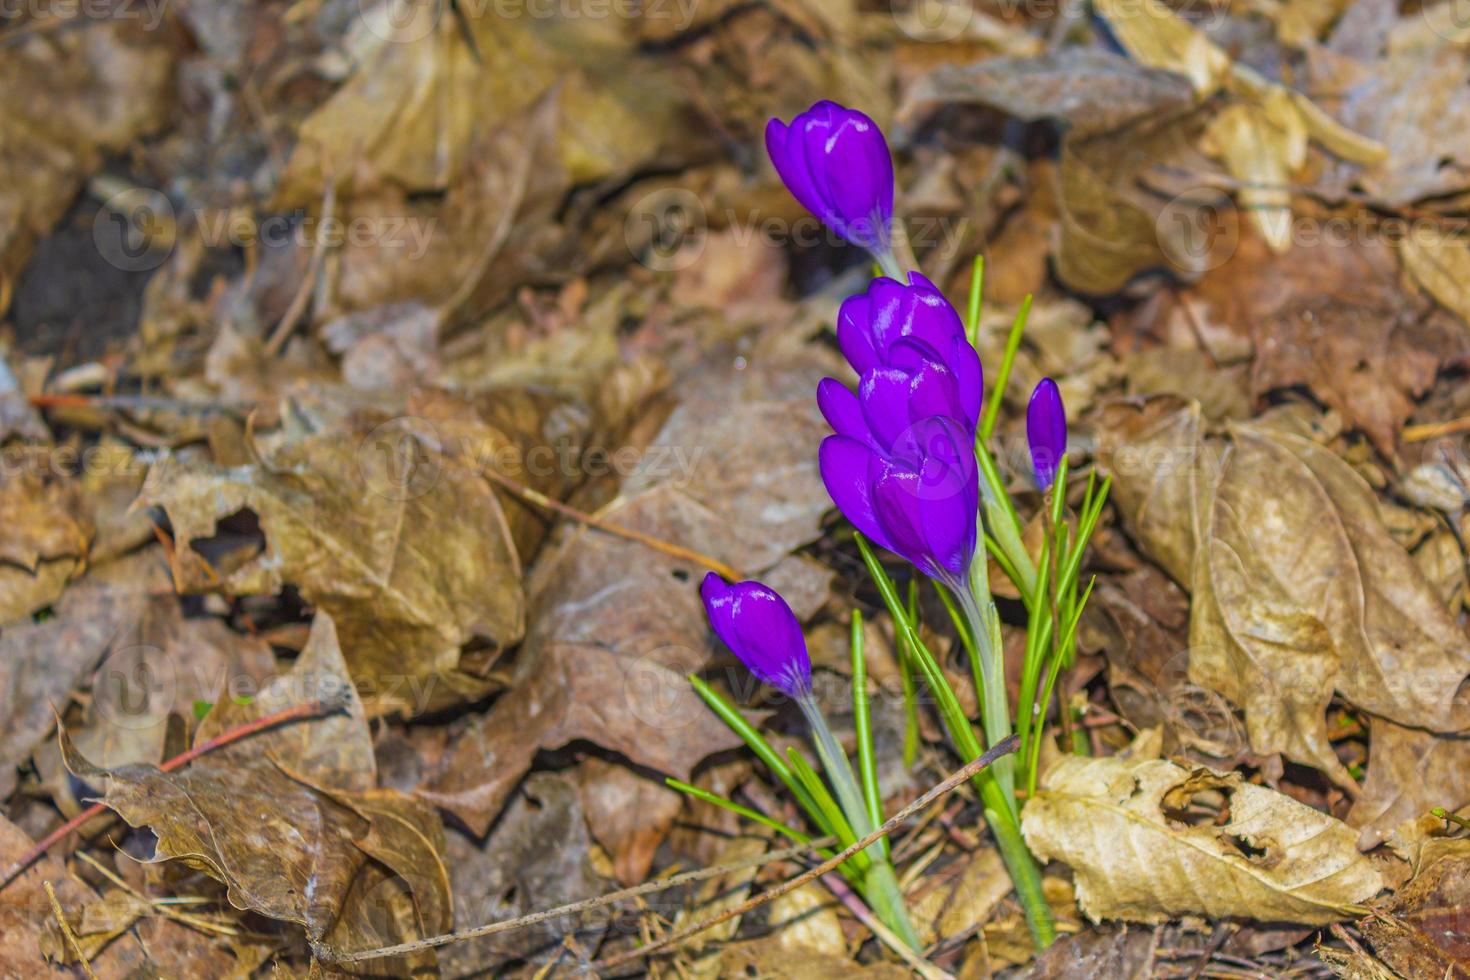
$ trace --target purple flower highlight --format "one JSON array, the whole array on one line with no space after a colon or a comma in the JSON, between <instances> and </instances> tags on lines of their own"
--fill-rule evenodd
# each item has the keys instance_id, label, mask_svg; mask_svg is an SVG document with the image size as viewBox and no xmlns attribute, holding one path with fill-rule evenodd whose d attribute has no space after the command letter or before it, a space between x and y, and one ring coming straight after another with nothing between
<instances>
[{"instance_id":1,"label":"purple flower highlight","mask_svg":"<svg viewBox=\"0 0 1470 980\"><path fill-rule=\"evenodd\" d=\"M766 128L766 147L776 170L795 198L847 241L880 255L889 254L894 192L894 171L888 147L879 127L866 114L823 99L793 119L788 125L773 117Z\"/></svg>"},{"instance_id":2,"label":"purple flower highlight","mask_svg":"<svg viewBox=\"0 0 1470 980\"><path fill-rule=\"evenodd\" d=\"M928 417L907 427L890 441L868 428L855 396L840 385L824 383L824 411L838 433L822 441L818 459L823 480L836 506L862 533L882 547L906 559L929 577L953 583L963 580L975 551L977 536L978 475L970 433L952 419L941 416Z\"/></svg>"},{"instance_id":3,"label":"purple flower highlight","mask_svg":"<svg viewBox=\"0 0 1470 980\"><path fill-rule=\"evenodd\" d=\"M1027 437L1036 481L1043 493L1051 487L1066 451L1067 439L1067 425L1064 407L1058 387L1052 379L1044 377L1037 385L1028 403L1027 416Z\"/></svg>"},{"instance_id":4,"label":"purple flower highlight","mask_svg":"<svg viewBox=\"0 0 1470 980\"><path fill-rule=\"evenodd\" d=\"M983 391L983 374L979 356L969 343L960 316L934 284L919 273L910 273L908 285L889 278L875 278L865 293L846 299L838 314L837 339L844 356L863 379L863 388L909 389L911 400L902 415L907 421L932 415L946 415L974 432L980 415Z\"/></svg>"},{"instance_id":5,"label":"purple flower highlight","mask_svg":"<svg viewBox=\"0 0 1470 980\"><path fill-rule=\"evenodd\" d=\"M715 632L757 678L796 700L811 694L811 667L801 625L785 600L774 590L757 581L746 581L731 585L711 571L704 579L700 589L710 623Z\"/></svg>"}]
</instances>

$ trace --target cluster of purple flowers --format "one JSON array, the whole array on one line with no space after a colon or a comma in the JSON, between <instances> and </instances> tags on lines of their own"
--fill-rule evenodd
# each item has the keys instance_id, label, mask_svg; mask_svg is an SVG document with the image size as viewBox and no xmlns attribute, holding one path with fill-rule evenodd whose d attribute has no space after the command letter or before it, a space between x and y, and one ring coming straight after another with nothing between
<instances>
[{"instance_id":1,"label":"cluster of purple flowers","mask_svg":"<svg viewBox=\"0 0 1470 980\"><path fill-rule=\"evenodd\" d=\"M818 385L818 404L835 433L823 441L818 454L822 478L836 506L864 536L953 588L963 588L978 543L979 477L975 445L983 398L983 367L956 310L931 281L912 271L906 283L884 276L841 305L837 328L838 347L859 377L856 391L829 377ZM892 248L894 173L888 147L878 126L863 113L822 100L787 124L772 118L765 133L769 156L793 196L845 239L865 249L886 269L896 268ZM711 573L701 591L714 630L757 676L795 698L810 693L810 667L798 622L778 593L755 581L728 585ZM1034 475L1043 492L1051 487L1066 447L1066 421L1058 387L1047 377L1037 387L1028 405L1027 428Z\"/></svg>"}]
</instances>

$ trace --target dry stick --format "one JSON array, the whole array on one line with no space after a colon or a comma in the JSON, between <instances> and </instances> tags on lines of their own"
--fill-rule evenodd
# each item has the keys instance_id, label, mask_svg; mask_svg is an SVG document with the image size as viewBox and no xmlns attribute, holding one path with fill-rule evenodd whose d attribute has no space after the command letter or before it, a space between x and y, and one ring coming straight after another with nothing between
<instances>
[{"instance_id":1,"label":"dry stick","mask_svg":"<svg viewBox=\"0 0 1470 980\"><path fill-rule=\"evenodd\" d=\"M836 837L828 836L797 845L714 867L692 871L582 901L504 921L487 924L462 931L384 947L335 956L329 962L343 964L413 953L450 944L521 929L550 920L597 909L619 901L722 875L736 870L814 854L836 842ZM803 876L794 887L832 870L853 854L889 833L915 812L970 778L1001 755L1015 750L1017 739L1012 735L906 807L873 833L834 859ZM694 932L717 923L701 923ZM772 899L782 892L767 892Z\"/></svg>"},{"instance_id":2,"label":"dry stick","mask_svg":"<svg viewBox=\"0 0 1470 980\"><path fill-rule=\"evenodd\" d=\"M164 762L159 768L164 772L171 772L191 762L202 755L241 739L278 725L331 713L341 707L340 701L319 699L298 704L234 728L210 739ZM93 818L102 814L107 808L98 801L46 836L0 875L0 891L7 886L31 864L40 858L54 845Z\"/></svg>"},{"instance_id":3,"label":"dry stick","mask_svg":"<svg viewBox=\"0 0 1470 980\"><path fill-rule=\"evenodd\" d=\"M318 226L306 273L301 284L282 318L269 337L264 347L264 352L268 358L277 356L305 312L318 280L326 252L326 238L322 230L334 217L337 193L334 175L328 174L328 181L323 200L321 221Z\"/></svg>"},{"instance_id":4,"label":"dry stick","mask_svg":"<svg viewBox=\"0 0 1470 980\"><path fill-rule=\"evenodd\" d=\"M528 927L548 920L595 910L620 901L715 877L746 868L808 855L837 842L835 835L709 868L700 869L637 885L604 895L513 919L490 923L462 931L408 942L392 946L338 955L328 960L334 964L358 962L415 952Z\"/></svg>"},{"instance_id":5,"label":"dry stick","mask_svg":"<svg viewBox=\"0 0 1470 980\"><path fill-rule=\"evenodd\" d=\"M527 501L603 531L644 545L674 557L701 565L732 581L740 581L744 576L734 568L712 557L625 527L610 523L560 502L505 476L492 468L484 468L482 475Z\"/></svg>"},{"instance_id":6,"label":"dry stick","mask_svg":"<svg viewBox=\"0 0 1470 980\"><path fill-rule=\"evenodd\" d=\"M1470 417L1461 417L1449 421L1405 426L1401 431L1400 436L1404 442L1420 442L1429 440L1440 436L1457 434L1470 431Z\"/></svg>"},{"instance_id":7,"label":"dry stick","mask_svg":"<svg viewBox=\"0 0 1470 980\"><path fill-rule=\"evenodd\" d=\"M77 957L86 976L92 980L97 980L96 976L69 923L65 917L51 882L47 880L42 883L53 908L54 914L64 938L72 951Z\"/></svg>"},{"instance_id":8,"label":"dry stick","mask_svg":"<svg viewBox=\"0 0 1470 980\"><path fill-rule=\"evenodd\" d=\"M605 970L644 957L675 944L681 943L696 934L767 903L837 868L845 861L895 830L912 815L975 776L998 758L1016 750L1019 737L1013 733L905 807L875 830L824 862L758 896L648 945L598 961L592 966Z\"/></svg>"}]
</instances>

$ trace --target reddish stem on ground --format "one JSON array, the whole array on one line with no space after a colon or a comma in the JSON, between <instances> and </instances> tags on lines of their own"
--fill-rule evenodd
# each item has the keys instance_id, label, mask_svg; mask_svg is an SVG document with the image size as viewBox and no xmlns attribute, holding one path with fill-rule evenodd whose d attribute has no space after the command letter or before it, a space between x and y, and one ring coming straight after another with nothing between
<instances>
[{"instance_id":1,"label":"reddish stem on ground","mask_svg":"<svg viewBox=\"0 0 1470 980\"><path fill-rule=\"evenodd\" d=\"M217 735L162 763L160 771L169 772L188 764L202 755L241 739L278 725L331 713L342 706L336 701L313 700L289 707L241 725ZM47 853L50 848L86 823L106 810L105 804L98 802L79 813L38 842L0 876L0 889L4 889L33 863Z\"/></svg>"}]
</instances>

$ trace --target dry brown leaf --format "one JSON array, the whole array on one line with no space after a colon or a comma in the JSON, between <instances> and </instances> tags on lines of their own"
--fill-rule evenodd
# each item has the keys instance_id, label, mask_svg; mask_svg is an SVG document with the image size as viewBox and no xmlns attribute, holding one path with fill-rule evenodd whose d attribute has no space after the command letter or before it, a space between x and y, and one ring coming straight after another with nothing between
<instances>
[{"instance_id":1,"label":"dry brown leaf","mask_svg":"<svg viewBox=\"0 0 1470 980\"><path fill-rule=\"evenodd\" d=\"M161 125L168 110L178 35L141 17L87 18L75 8L53 8L59 13L70 9L72 16L44 17L15 30L7 42L7 56L0 60L0 88L10 95L9 109L0 120L0 304L11 292L2 286L15 278L28 259L35 241L63 214L87 174L99 165L105 153L118 151L140 135Z\"/></svg>"},{"instance_id":2,"label":"dry brown leaf","mask_svg":"<svg viewBox=\"0 0 1470 980\"><path fill-rule=\"evenodd\" d=\"M1237 201L1272 250L1280 253L1291 246L1291 180L1305 162L1308 133L1300 115L1284 89L1272 89L1260 102L1241 102L1228 106L1212 119L1206 133L1207 143L1223 161L1227 170L1239 183Z\"/></svg>"},{"instance_id":3,"label":"dry brown leaf","mask_svg":"<svg viewBox=\"0 0 1470 980\"><path fill-rule=\"evenodd\" d=\"M1404 977L1449 978L1464 980L1470 976L1470 927L1464 910L1470 905L1470 839L1430 841L1413 878L1359 924L1378 956Z\"/></svg>"},{"instance_id":4,"label":"dry brown leaf","mask_svg":"<svg viewBox=\"0 0 1470 980\"><path fill-rule=\"evenodd\" d=\"M1201 436L1193 407L1170 412L1166 401L1143 412L1118 409L1106 420L1112 434L1105 437L1122 513L1146 549L1193 592L1188 677L1243 706L1252 747L1258 753L1278 752L1323 769L1351 791L1355 787L1326 739L1325 709L1334 692L1358 707L1405 725L1457 732L1468 723L1460 688L1470 669L1470 644L1423 573L1387 529L1374 493L1346 462L1277 420L1228 427L1229 439Z\"/></svg>"},{"instance_id":5,"label":"dry brown leaf","mask_svg":"<svg viewBox=\"0 0 1470 980\"><path fill-rule=\"evenodd\" d=\"M574 7L552 17L505 17L488 7L462 7L464 19L429 5L404 9L386 1L366 9L358 30L357 69L345 84L300 125L297 146L277 189L277 206L316 206L327 180L344 181L368 170L410 191L443 190L463 168L474 140L509 124L523 109L554 88L564 121L559 161L577 182L594 182L652 159L668 163L674 147L686 144L698 131L684 114L685 94L656 60L638 57L635 26L625 17L588 16Z\"/></svg>"},{"instance_id":6,"label":"dry brown leaf","mask_svg":"<svg viewBox=\"0 0 1470 980\"><path fill-rule=\"evenodd\" d=\"M58 858L44 857L0 892L0 976L21 978L73 978L78 974L50 958L71 959L56 925L55 916L42 882L50 881L69 919L98 898L89 886L69 873ZM124 980L148 969L148 956L136 937L123 934L92 958L91 966L100 980ZM0 861L7 866L30 849L34 842L18 827L0 815Z\"/></svg>"},{"instance_id":7,"label":"dry brown leaf","mask_svg":"<svg viewBox=\"0 0 1470 980\"><path fill-rule=\"evenodd\" d=\"M1173 71L1188 78L1199 99L1211 95L1224 83L1232 67L1232 59L1201 31L1158 0L1099 0L1097 9L1121 44L1135 60L1143 64Z\"/></svg>"},{"instance_id":8,"label":"dry brown leaf","mask_svg":"<svg viewBox=\"0 0 1470 980\"><path fill-rule=\"evenodd\" d=\"M494 689L492 683L463 669L461 647L476 639L497 650L516 643L524 629L524 599L520 581L521 565L502 506L490 485L467 463L447 454L431 421L405 417L347 422L285 445L253 465L226 467L167 456L151 470L140 502L164 507L179 543L179 588L193 593L223 588L236 595L273 594L289 583L337 622L354 680L379 711L420 712ZM216 571L200 557L199 543L217 536L221 522L244 510L257 515L265 547Z\"/></svg>"},{"instance_id":9,"label":"dry brown leaf","mask_svg":"<svg viewBox=\"0 0 1470 980\"><path fill-rule=\"evenodd\" d=\"M1368 767L1362 794L1345 817L1348 823L1361 829L1360 846L1364 851L1382 842L1405 821L1420 818L1437 806L1454 812L1470 803L1470 738L1465 735L1440 735L1399 725L1378 717L1372 718Z\"/></svg>"},{"instance_id":10,"label":"dry brown leaf","mask_svg":"<svg viewBox=\"0 0 1470 980\"><path fill-rule=\"evenodd\" d=\"M1164 760L1065 757L1046 773L1038 793L1023 810L1023 833L1039 860L1059 859L1074 868L1079 905L1090 918L1158 922L1188 914L1324 925L1351 916L1384 886L1380 873L1356 848L1356 833L1345 824L1272 790L1242 782L1238 774L1220 775L1204 769L1187 770ZM1179 820L1195 796L1223 796L1229 808L1218 823L1195 825Z\"/></svg>"},{"instance_id":11,"label":"dry brown leaf","mask_svg":"<svg viewBox=\"0 0 1470 980\"><path fill-rule=\"evenodd\" d=\"M1063 936L1039 956L1035 964L1021 976L1026 980L1087 980L1104 977L1114 980L1146 980L1157 975L1155 957L1159 942L1158 930L1125 927L1114 931L1087 930L1074 935Z\"/></svg>"},{"instance_id":12,"label":"dry brown leaf","mask_svg":"<svg viewBox=\"0 0 1470 980\"><path fill-rule=\"evenodd\" d=\"M617 877L625 885L639 884L647 878L657 850L673 826L682 806L683 796L663 784L625 767L590 756L577 768L576 775L582 805L591 833L610 854Z\"/></svg>"},{"instance_id":13,"label":"dry brown leaf","mask_svg":"<svg viewBox=\"0 0 1470 980\"><path fill-rule=\"evenodd\" d=\"M375 789L376 768L361 701L353 694L331 619L318 613L309 640L290 673L281 676L259 696L241 705L226 697L217 703L196 734L196 744L259 717L317 697L347 705L332 715L271 729L209 753L185 769L167 774L144 764L102 769L91 767L65 743L68 766L81 778L106 789L102 801L134 826L148 826L158 837L157 860L178 860L226 884L231 905L302 926L310 942L346 952L441 933L450 927L451 897L442 832L434 810L396 791Z\"/></svg>"},{"instance_id":14,"label":"dry brown leaf","mask_svg":"<svg viewBox=\"0 0 1470 980\"><path fill-rule=\"evenodd\" d=\"M659 772L685 777L707 755L739 742L692 690L686 675L709 664L713 650L697 587L706 569L594 528L569 525L540 555L530 576L535 625L518 655L512 689L465 733L425 796L483 833L537 752L584 738ZM813 385L831 366L827 352L789 336L774 336L767 350L752 351L744 370L730 370L731 353L721 349L696 365L676 388L683 401L647 439L639 464L622 480L621 496L597 513L599 518L718 558L749 574L769 575L790 551L815 538L829 504L811 452L826 430L810 396ZM795 581L821 574L798 562ZM649 421L661 420L663 409L654 410Z\"/></svg>"},{"instance_id":15,"label":"dry brown leaf","mask_svg":"<svg viewBox=\"0 0 1470 980\"><path fill-rule=\"evenodd\" d=\"M1404 238L1399 247L1399 253L1405 269L1422 288L1439 303L1458 317L1463 324L1470 326L1470 251L1461 237L1446 233L1433 235L1411 235Z\"/></svg>"},{"instance_id":16,"label":"dry brown leaf","mask_svg":"<svg viewBox=\"0 0 1470 980\"><path fill-rule=\"evenodd\" d=\"M150 591L168 592L169 584L164 559L156 550L116 564L117 577L106 576L107 566L70 587L61 595L50 618L7 628L0 637L0 739L0 796L8 796L16 783L15 767L27 758L56 722L53 709L63 706L73 688L81 685L88 671L100 661L119 636L136 625L150 600Z\"/></svg>"},{"instance_id":17,"label":"dry brown leaf","mask_svg":"<svg viewBox=\"0 0 1470 980\"><path fill-rule=\"evenodd\" d=\"M472 839L461 831L449 831L448 856L454 887L456 925L468 928L594 897L615 889L617 883L600 876L590 857L593 845L574 781L563 775L543 772L528 776L485 841ZM443 947L441 960L444 976L498 975L495 968L508 960L528 958L539 963L562 952L562 937L571 936L586 948L594 948L610 927L636 931L636 921L620 924L613 909L603 909L573 917L556 918L511 933ZM666 896L650 895L646 900L652 909L671 915Z\"/></svg>"}]
</instances>

